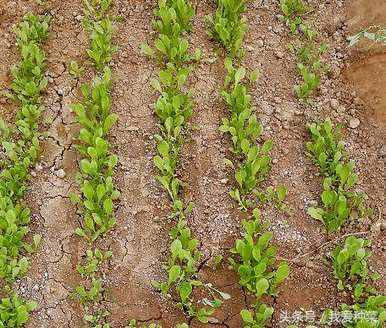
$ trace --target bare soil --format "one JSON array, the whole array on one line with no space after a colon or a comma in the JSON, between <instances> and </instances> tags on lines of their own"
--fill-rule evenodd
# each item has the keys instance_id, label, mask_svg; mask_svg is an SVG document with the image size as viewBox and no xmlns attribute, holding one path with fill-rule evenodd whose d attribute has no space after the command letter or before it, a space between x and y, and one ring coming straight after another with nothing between
<instances>
[{"instance_id":1,"label":"bare soil","mask_svg":"<svg viewBox=\"0 0 386 328\"><path fill-rule=\"evenodd\" d=\"M386 293L386 231L378 228L386 214L386 92L386 48L363 43L349 49L345 38L368 26L376 24L386 26L386 6L383 0L366 1L314 0L309 2L315 10L307 17L320 33L320 42L325 41L331 46L324 60L331 65L331 70L323 79L320 90L311 105L300 104L291 91L298 78L294 56L286 47L291 41L287 29L275 17L280 13L276 1L254 0L249 2L247 15L250 27L245 42L246 53L245 64L249 69L260 68L263 74L252 93L256 111L265 128L264 137L274 139L273 166L264 187L285 183L289 189L287 203L290 213L282 213L268 206L263 210L264 219L270 223L280 250L279 257L291 262L291 276L281 287L279 297L273 301L276 313L271 327L285 327L280 318L281 311L312 310L319 312L328 307L335 307L344 299L337 291L331 270L323 264L322 259L335 242L341 242L347 233L364 231L363 236L373 240L371 268L382 274L377 286ZM155 147L152 135L157 132L157 121L153 114L153 105L157 96L149 85L150 79L156 77L159 67L140 54L140 45L146 41L151 43L155 36L151 23L155 1L145 0L114 0L114 12L123 18L117 25L115 43L119 48L112 65L114 78L113 95L113 111L119 115L118 125L111 131L110 142L121 160L115 176L122 197L116 208L118 223L115 229L98 243L99 248L112 249L114 256L102 269L107 291L103 302L110 311L112 327L123 327L132 317L142 322L154 320L168 328L187 320L170 300L162 297L151 288L150 281L166 279L162 265L168 256L170 222L166 219L169 209L168 197L156 181L157 172L152 163ZM93 78L90 66L80 82L75 81L68 72L68 63L74 59L87 62L85 52L89 40L81 26L82 2L77 0L60 1L50 0L40 9L33 0L0 1L0 89L0 114L10 122L18 108L4 96L11 82L10 66L20 60L12 29L28 11L49 12L52 17L50 35L44 46L47 56L49 86L45 96L45 112L41 129L46 133L42 148L42 156L34 171L26 201L33 214L31 234L40 233L43 237L42 247L30 259L31 267L27 277L16 284L21 294L37 301L39 305L28 324L28 328L65 327L82 327L82 310L70 294L80 280L75 268L88 246L73 235L79 218L68 197L69 190L76 190L77 156L73 144L79 128L69 110L69 105L78 100L80 84ZM222 117L229 115L220 94L224 76L223 55L207 35L205 16L214 12L215 1L194 1L197 12L189 39L193 47L203 49L203 59L193 72L190 82L196 105L182 153L181 177L188 184L184 191L184 200L194 202L194 210L189 220L193 233L200 241L204 257L200 275L204 282L211 282L232 296L216 314L210 326L238 328L243 326L238 312L252 303L251 299L238 285L237 276L224 265L215 272L204 265L212 256L221 253L226 256L240 233L242 215L227 193L235 181L224 165L230 142L218 129ZM359 188L367 193L367 203L375 209L374 217L363 222L350 224L339 234L328 238L319 222L313 221L306 213L307 208L319 200L321 181L305 152L305 143L308 139L306 123L327 116L348 126L344 130L349 157L356 161L360 179ZM353 117L361 120L358 128L348 128ZM190 327L205 326L192 320Z\"/></svg>"}]
</instances>

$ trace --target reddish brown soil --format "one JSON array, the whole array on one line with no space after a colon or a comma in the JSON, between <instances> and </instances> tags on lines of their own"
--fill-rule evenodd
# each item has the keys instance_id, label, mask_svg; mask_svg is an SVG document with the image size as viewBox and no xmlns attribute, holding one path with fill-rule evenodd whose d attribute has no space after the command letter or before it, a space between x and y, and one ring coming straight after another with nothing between
<instances>
[{"instance_id":1,"label":"reddish brown soil","mask_svg":"<svg viewBox=\"0 0 386 328\"><path fill-rule=\"evenodd\" d=\"M350 225L333 238L340 242L346 233L364 231L364 235L373 240L373 256L370 267L383 275L378 287L386 291L386 245L385 230L376 230L377 223L383 222L386 214L386 100L384 88L386 80L386 48L378 47L370 51L363 43L352 49L347 48L346 37L371 24L386 24L386 9L384 1L348 1L334 0L310 1L315 10L308 18L320 32L320 40L330 43L330 49L325 59L331 66L312 105L300 104L291 92L297 76L294 56L287 49L290 40L286 28L275 18L279 11L275 1L250 1L247 15L250 27L245 43L247 52L244 64L250 69L261 68L262 76L252 93L257 113L265 126L265 138L272 138L274 142L272 170L264 186L285 183L289 189L288 203L289 213L281 213L270 207L263 209L264 217L270 224L280 251L280 258L290 260L291 276L281 287L279 296L274 303L275 309L274 327L286 327L280 320L280 311L311 310L319 312L328 307L334 307L343 299L336 289L330 268L323 265L322 258L334 243L326 235L321 225L307 216L306 209L320 198L321 182L305 152L307 137L306 122L330 116L334 121L346 124L353 118L360 118L359 128L344 130L349 157L356 161L360 180L359 188L367 193L367 203L376 210L372 220ZM134 318L142 322L154 320L169 328L186 319L170 300L153 291L149 282L166 278L162 265L167 260L170 224L165 218L169 209L169 199L156 180L157 173L152 163L155 147L152 135L158 131L152 108L157 96L149 85L150 79L156 77L159 68L140 54L140 45L146 41L151 42L155 36L151 24L154 0L114 0L114 12L124 19L118 23L115 42L119 49L112 66L114 76L113 97L113 111L119 115L118 125L111 131L110 142L121 160L115 176L122 197L116 209L118 223L116 228L99 242L99 247L112 249L114 256L102 269L107 292L103 301L111 313L111 323L114 328L123 327L128 320ZM75 268L87 246L72 234L79 223L75 208L68 199L68 191L76 189L77 156L72 144L78 128L68 106L77 100L79 85L92 79L90 66L81 82L76 82L67 71L69 60L87 61L85 54L89 39L81 27L82 2L77 0L62 1L50 0L40 10L34 1L17 0L0 2L0 59L0 107L2 116L11 121L17 108L3 96L10 83L9 67L19 59L12 29L29 10L48 11L52 17L50 37L45 44L50 84L45 97L45 112L42 129L48 133L43 143L42 157L33 173L31 188L26 200L33 213L32 233L40 233L43 237L42 247L31 258L31 269L26 277L16 284L22 294L37 301L39 305L28 324L28 328L65 327L82 327L82 311L70 294L80 280ZM229 140L217 130L221 119L228 114L220 95L224 75L223 56L206 34L205 16L214 12L214 1L194 1L197 13L190 39L192 46L203 49L203 60L195 69L190 80L196 106L182 154L181 177L188 185L184 191L184 199L195 203L189 222L195 236L200 240L205 262L214 254L228 255L228 251L240 234L241 214L227 194L234 181L222 160L229 155ZM237 276L224 266L215 272L203 265L199 275L206 282L211 282L232 296L211 320L213 327L243 327L238 313L252 301L237 284ZM191 327L205 326L192 320Z\"/></svg>"}]
</instances>

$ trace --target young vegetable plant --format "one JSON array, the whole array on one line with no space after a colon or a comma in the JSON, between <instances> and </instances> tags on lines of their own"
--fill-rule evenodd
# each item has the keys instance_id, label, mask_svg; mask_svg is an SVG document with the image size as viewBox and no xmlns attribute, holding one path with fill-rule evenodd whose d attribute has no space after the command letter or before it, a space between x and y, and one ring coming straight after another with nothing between
<instances>
[{"instance_id":1,"label":"young vegetable plant","mask_svg":"<svg viewBox=\"0 0 386 328\"><path fill-rule=\"evenodd\" d=\"M34 302L27 302L20 297L16 294L12 294L11 296L2 299L0 303L0 327L22 327L27 323L30 314L38 305Z\"/></svg>"},{"instance_id":2,"label":"young vegetable plant","mask_svg":"<svg viewBox=\"0 0 386 328\"><path fill-rule=\"evenodd\" d=\"M92 28L91 39L91 45L87 52L88 55L98 70L101 71L110 63L114 54L118 49L117 47L112 45L113 26L111 20L108 18L103 18L102 20L95 22Z\"/></svg>"},{"instance_id":3,"label":"young vegetable plant","mask_svg":"<svg viewBox=\"0 0 386 328\"><path fill-rule=\"evenodd\" d=\"M220 130L229 134L233 143L231 151L236 155L237 161L226 160L226 164L230 166L235 172L235 176L238 186L230 191L230 196L239 203L240 209L246 211L251 204L249 196L264 178L270 168L270 158L269 153L272 147L272 141L268 140L261 146L257 144L257 139L261 137L263 132L263 127L252 110L251 97L248 93L249 86L255 83L258 77L258 72L254 71L250 74L249 83L245 83L246 71L242 65L235 67L234 63L239 60L242 54L242 44L244 35L247 30L247 23L244 13L246 9L246 1L224 0L218 0L216 14L210 19L211 23L210 35L224 48L227 54L224 64L227 71L222 95L227 104L231 114L230 118L224 118Z\"/></svg>"},{"instance_id":4,"label":"young vegetable plant","mask_svg":"<svg viewBox=\"0 0 386 328\"><path fill-rule=\"evenodd\" d=\"M112 177L114 169L118 162L118 157L110 153L108 143L105 138L117 120L117 115L111 112L111 98L109 91L111 80L111 73L110 69L106 67L102 78L97 78L93 86L83 85L82 90L84 98L84 103L74 104L72 109L82 127L79 136L80 144L76 146L80 154L85 157L80 162L81 173L79 179L81 186L82 198L73 193L70 196L73 202L81 204L84 216L83 227L76 229L76 234L89 240L93 241L110 230L115 225L116 221L113 211L113 202L118 199L120 195L119 191L114 188Z\"/></svg>"},{"instance_id":5,"label":"young vegetable plant","mask_svg":"<svg viewBox=\"0 0 386 328\"><path fill-rule=\"evenodd\" d=\"M161 328L163 327L159 324L153 323L139 325L136 320L135 321L134 319L130 321L128 326L124 327L127 328ZM178 324L174 327L177 328L189 328L189 326L185 323L181 324Z\"/></svg>"},{"instance_id":6,"label":"young vegetable plant","mask_svg":"<svg viewBox=\"0 0 386 328\"><path fill-rule=\"evenodd\" d=\"M367 313L370 318L362 317L354 318L353 322L344 322L342 327L351 328L383 328L386 322L386 295L372 295L367 298L363 303L355 303L351 305L343 304L341 306L342 311L345 311L351 313Z\"/></svg>"},{"instance_id":7,"label":"young vegetable plant","mask_svg":"<svg viewBox=\"0 0 386 328\"><path fill-rule=\"evenodd\" d=\"M95 28L95 24L97 24L103 20L110 17L109 14L112 4L112 0L84 0L84 13L83 26L87 31L92 32Z\"/></svg>"},{"instance_id":8,"label":"young vegetable plant","mask_svg":"<svg viewBox=\"0 0 386 328\"><path fill-rule=\"evenodd\" d=\"M247 93L247 88L242 82L246 74L245 68L241 66L237 69L233 66L231 58L227 57L225 61L225 66L228 72L225 82L225 89L222 94L228 106L232 117L223 119L223 123L220 129L223 132L228 132L232 139L233 145L231 151L236 155L243 159L237 164L227 159L226 163L235 170L235 178L238 184L238 188L233 189L230 193L231 197L239 203L241 209L245 210L249 207L250 203L248 199L248 195L253 192L260 182L262 182L269 171L271 158L269 154L272 147L272 141L267 139L261 147L256 143L256 139L262 136L263 129L261 123L257 121L256 115L252 113L251 104L251 96ZM252 72L249 79L250 83L254 83L257 78L257 72Z\"/></svg>"},{"instance_id":9,"label":"young vegetable plant","mask_svg":"<svg viewBox=\"0 0 386 328\"><path fill-rule=\"evenodd\" d=\"M151 57L158 56L163 63L167 63L169 67L174 66L174 70L185 67L188 62L193 60L197 61L200 57L200 51L197 49L193 55L189 54L189 44L187 40L182 37L182 33L191 29L191 20L194 15L194 9L189 1L181 0L174 0L170 1L164 0L160 0L158 3L158 8L154 10L155 16L159 18L153 22L154 28L158 31L159 35L154 44L154 49L147 44L142 44L142 52Z\"/></svg>"},{"instance_id":10,"label":"young vegetable plant","mask_svg":"<svg viewBox=\"0 0 386 328\"><path fill-rule=\"evenodd\" d=\"M111 314L107 311L103 310L99 310L92 314L87 314L84 316L84 320L90 324L91 328L111 328L110 324L107 321L106 323L107 317Z\"/></svg>"},{"instance_id":11,"label":"young vegetable plant","mask_svg":"<svg viewBox=\"0 0 386 328\"><path fill-rule=\"evenodd\" d=\"M124 327L127 328L162 328L162 326L158 324L154 323L153 323L138 325L137 321L134 319L132 320L131 320L127 326Z\"/></svg>"},{"instance_id":12,"label":"young vegetable plant","mask_svg":"<svg viewBox=\"0 0 386 328\"><path fill-rule=\"evenodd\" d=\"M193 304L192 293L194 287L202 287L203 283L197 279L196 275L198 266L202 255L198 249L198 240L192 238L190 229L186 225L186 221L182 220L170 230L170 236L173 241L170 247L171 255L168 264L168 282L153 282L153 286L163 294L168 295L171 288L173 287L179 298L178 306L191 317L197 318L200 322L207 323L208 317L214 313L215 309L221 305L221 301L216 299L208 304L211 308L202 308L196 309Z\"/></svg>"},{"instance_id":13,"label":"young vegetable plant","mask_svg":"<svg viewBox=\"0 0 386 328\"><path fill-rule=\"evenodd\" d=\"M96 249L93 251L89 249L86 254L87 254L87 257L86 262L84 265L78 264L77 266L77 270L79 274L80 274L82 278L91 276L93 273L97 272L99 267L103 261L108 259L112 256L112 252L108 251L104 252L98 249Z\"/></svg>"},{"instance_id":14,"label":"young vegetable plant","mask_svg":"<svg viewBox=\"0 0 386 328\"><path fill-rule=\"evenodd\" d=\"M44 76L45 72L45 54L41 47L42 43L48 35L49 16L38 16L31 13L25 16L22 21L15 29L17 44L21 53L21 62L11 68L12 81L11 85L12 93L10 97L19 103L20 109L16 115L16 121L13 126L8 126L1 119L0 126L2 139L1 145L5 154L1 163L0 182L0 277L3 281L4 292L10 296L1 299L0 308L0 323L2 327L22 327L27 321L30 313L36 307L35 303L26 301L15 293L11 292L10 284L15 280L23 276L27 271L29 266L27 258L22 254L26 252L32 252L36 250L41 237L37 235L33 237L33 243L29 244L23 241L29 230L28 225L30 221L30 209L24 206L22 199L27 190L30 169L38 159L39 151L39 128L38 124L43 110L41 106L41 97L47 85L47 80Z\"/></svg>"},{"instance_id":15,"label":"young vegetable plant","mask_svg":"<svg viewBox=\"0 0 386 328\"><path fill-rule=\"evenodd\" d=\"M84 72L85 68L78 64L79 63L75 61L71 61L69 65L69 72L75 80L76 79L80 79Z\"/></svg>"},{"instance_id":16,"label":"young vegetable plant","mask_svg":"<svg viewBox=\"0 0 386 328\"><path fill-rule=\"evenodd\" d=\"M217 0L217 8L214 17L209 17L210 25L211 25L210 34L226 51L229 54L233 57L239 57L243 55L242 46L244 36L248 29L247 21L244 15L246 8L246 0Z\"/></svg>"},{"instance_id":17,"label":"young vegetable plant","mask_svg":"<svg viewBox=\"0 0 386 328\"><path fill-rule=\"evenodd\" d=\"M268 324L273 313L273 308L269 307L265 304L261 300L264 295L269 295L276 296L279 284L285 280L289 274L289 265L285 262L281 262L275 271L273 268L276 262L277 247L270 245L272 233L267 231L267 227L261 223L260 212L256 207L253 211L253 217L249 220L243 221L244 233L244 239L236 241L235 247L230 251L238 257L229 259L231 267L238 273L240 279L238 283L255 296L255 314L248 310L243 310L241 313L245 326L243 327L263 327Z\"/></svg>"},{"instance_id":18,"label":"young vegetable plant","mask_svg":"<svg viewBox=\"0 0 386 328\"><path fill-rule=\"evenodd\" d=\"M310 98L310 97L319 86L321 82L321 75L327 68L322 62L321 57L327 49L327 45L323 44L317 47L316 41L317 33L303 20L303 16L308 10L303 0L280 0L280 8L282 13L279 17L279 20L285 23L289 28L292 35L296 35L297 38L290 48L296 54L297 60L297 66L301 81L299 84L295 85L294 90L296 96L300 99L305 100Z\"/></svg>"},{"instance_id":19,"label":"young vegetable plant","mask_svg":"<svg viewBox=\"0 0 386 328\"><path fill-rule=\"evenodd\" d=\"M386 296L379 293L371 284L380 277L377 273L370 274L367 262L371 254L368 248L370 245L370 241L352 236L346 238L343 248L338 245L334 250L330 252L330 259L332 264L334 276L337 280L338 289L349 292L352 300L351 304L341 304L342 313L346 313L346 316L350 316L353 320L347 320L342 323L343 327L354 328L379 328L383 327L386 320ZM323 315L321 322L323 324L328 324L332 322L333 314L333 310L326 310Z\"/></svg>"},{"instance_id":20,"label":"young vegetable plant","mask_svg":"<svg viewBox=\"0 0 386 328\"><path fill-rule=\"evenodd\" d=\"M377 278L377 274L370 275L369 272L367 261L371 254L368 248L370 245L370 241L363 239L359 239L353 236L349 236L345 241L344 247L337 246L330 254L335 277L338 281L338 289L341 290L346 289L353 290L355 299L358 300L365 294L370 294L374 293L374 289L369 289L367 286L368 282Z\"/></svg>"},{"instance_id":21,"label":"young vegetable plant","mask_svg":"<svg viewBox=\"0 0 386 328\"><path fill-rule=\"evenodd\" d=\"M96 279L92 278L91 285L89 289L85 288L86 287L80 286L76 287L75 291L77 296L82 304L93 303L94 303L100 299L103 288L101 279Z\"/></svg>"},{"instance_id":22,"label":"young vegetable plant","mask_svg":"<svg viewBox=\"0 0 386 328\"><path fill-rule=\"evenodd\" d=\"M113 55L118 49L112 45L112 39L114 28L109 13L112 0L84 0L85 10L84 26L90 35L90 45L87 53L97 72L92 84L85 84L81 86L82 102L72 105L71 109L81 127L76 148L81 158L79 163L80 171L77 176L80 186L80 195L74 192L70 193L70 199L78 205L79 213L82 217L81 226L76 229L75 233L86 240L90 245L90 249L87 250L85 262L77 264L77 271L86 282L75 288L75 296L83 306L85 311L84 320L91 328L110 328L107 318L110 313L101 307L99 302L104 292L103 282L98 273L101 263L112 256L111 251L92 250L92 243L115 226L114 203L120 197L120 192L114 187L113 180L114 170L118 162L118 157L111 152L107 137L110 131L117 122L118 116L111 112L112 99L110 93L112 76L109 66ZM82 71L78 64L72 63L70 68L75 76L79 76Z\"/></svg>"},{"instance_id":23,"label":"young vegetable plant","mask_svg":"<svg viewBox=\"0 0 386 328\"><path fill-rule=\"evenodd\" d=\"M304 4L303 0L280 0L280 7L282 14L278 16L280 20L284 22L289 26L292 33L296 33L299 25L302 24L302 20L301 16L307 11L306 5Z\"/></svg>"},{"instance_id":24,"label":"young vegetable plant","mask_svg":"<svg viewBox=\"0 0 386 328\"><path fill-rule=\"evenodd\" d=\"M251 205L250 194L263 195L256 189L265 178L270 169L272 141L267 139L262 145L257 143L263 132L263 127L252 110L251 97L248 92L249 87L258 80L258 71L251 72L248 83L245 82L246 70L241 64L235 67L235 63L240 61L243 54L242 45L244 35L247 30L247 23L244 13L246 9L246 1L226 0L218 0L217 5L217 10L211 21L211 28L210 35L225 49L227 56L224 63L227 73L222 94L230 111L230 118L224 118L220 130L229 134L232 141L232 146L231 150L234 155L234 160L227 159L225 163L235 171L235 179L238 185L230 191L231 197L238 203L241 210L247 211ZM236 259L230 259L231 266L239 274L240 284L255 296L254 311L245 309L240 312L245 327L263 327L268 324L272 316L273 309L262 302L262 296L270 294L275 295L278 284L287 277L289 269L287 263L281 263L277 271L273 271L271 267L275 260L276 248L269 245L272 234L266 230L260 221L260 213L258 209L253 210L253 219L243 222L245 236L243 240L237 240L232 252L237 255ZM286 193L280 190L277 195L282 203Z\"/></svg>"},{"instance_id":25,"label":"young vegetable plant","mask_svg":"<svg viewBox=\"0 0 386 328\"><path fill-rule=\"evenodd\" d=\"M275 188L271 186L267 188L267 190L263 192L257 191L255 193L257 197L261 203L271 202L275 205L277 209L284 212L288 210L287 205L286 207L285 200L288 192L288 188L284 185L278 185L275 190Z\"/></svg>"},{"instance_id":26,"label":"young vegetable plant","mask_svg":"<svg viewBox=\"0 0 386 328\"><path fill-rule=\"evenodd\" d=\"M371 210L366 208L364 204L364 194L354 190L358 180L358 176L354 171L354 161L347 162L345 158L344 144L341 138L341 126L333 127L331 121L328 117L324 122L314 123L308 125L311 136L311 141L307 143L307 149L314 163L319 167L320 173L324 177L323 190L321 198L324 207L314 208L309 208L308 213L315 219L322 221L325 225L327 232L336 232L349 219L356 216L357 211L361 217L372 213Z\"/></svg>"},{"instance_id":27,"label":"young vegetable plant","mask_svg":"<svg viewBox=\"0 0 386 328\"><path fill-rule=\"evenodd\" d=\"M170 218L175 220L175 224L170 233L171 240L170 255L167 266L168 282L153 282L153 286L164 295L177 296L176 305L184 311L190 318L196 318L202 322L208 322L208 316L212 315L219 302L215 300L208 307L196 308L193 301L193 289L204 285L196 276L201 255L198 249L198 240L194 239L186 222L186 218L192 210L192 203L185 206L179 194L184 184L177 175L177 169L179 165L180 150L184 142L184 134L186 125L192 114L193 105L191 92L186 90L186 81L192 69L191 62L199 59L200 52L196 51L192 56L189 50L189 42L181 35L191 29L191 20L194 15L193 7L189 1L181 0L158 0L158 7L154 12L157 18L152 24L159 34L152 47L146 44L142 45L142 50L147 56L159 58L164 68L160 71L158 79L152 80L151 85L160 95L155 105L155 113L159 120L160 131L155 136L157 147L157 154L153 160L159 171L158 181L169 194L172 204Z\"/></svg>"},{"instance_id":28,"label":"young vegetable plant","mask_svg":"<svg viewBox=\"0 0 386 328\"><path fill-rule=\"evenodd\" d=\"M256 309L253 311L245 309L243 309L240 313L241 316L244 324L243 328L261 328L266 327L269 323L272 317L274 310L273 308L266 305L267 304L261 303L263 304L258 304L256 305Z\"/></svg>"}]
</instances>

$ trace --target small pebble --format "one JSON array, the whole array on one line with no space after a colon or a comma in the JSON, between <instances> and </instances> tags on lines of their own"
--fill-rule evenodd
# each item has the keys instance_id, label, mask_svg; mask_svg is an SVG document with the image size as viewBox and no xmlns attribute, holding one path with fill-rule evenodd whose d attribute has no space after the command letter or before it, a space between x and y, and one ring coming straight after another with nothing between
<instances>
[{"instance_id":1,"label":"small pebble","mask_svg":"<svg viewBox=\"0 0 386 328\"><path fill-rule=\"evenodd\" d=\"M64 178L65 176L66 175L64 170L63 169L59 169L56 173L56 176L60 178Z\"/></svg>"},{"instance_id":2,"label":"small pebble","mask_svg":"<svg viewBox=\"0 0 386 328\"><path fill-rule=\"evenodd\" d=\"M339 101L336 99L331 99L330 104L331 108L335 110L337 109L339 105Z\"/></svg>"},{"instance_id":3,"label":"small pebble","mask_svg":"<svg viewBox=\"0 0 386 328\"><path fill-rule=\"evenodd\" d=\"M351 118L349 122L349 126L351 129L355 129L359 127L360 123L360 120L357 118Z\"/></svg>"}]
</instances>

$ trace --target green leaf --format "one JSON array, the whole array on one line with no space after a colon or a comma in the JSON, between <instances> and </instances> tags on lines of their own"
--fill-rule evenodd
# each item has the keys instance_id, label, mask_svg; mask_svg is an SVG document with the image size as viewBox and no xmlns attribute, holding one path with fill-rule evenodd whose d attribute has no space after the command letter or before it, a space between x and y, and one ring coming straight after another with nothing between
<instances>
[{"instance_id":1,"label":"green leaf","mask_svg":"<svg viewBox=\"0 0 386 328\"><path fill-rule=\"evenodd\" d=\"M177 281L181 274L181 267L178 265L174 265L169 269L168 280L169 285Z\"/></svg>"},{"instance_id":2,"label":"green leaf","mask_svg":"<svg viewBox=\"0 0 386 328\"><path fill-rule=\"evenodd\" d=\"M289 267L287 263L285 262L283 263L281 263L277 270L275 274L275 280L277 284L279 284L287 278L289 274Z\"/></svg>"},{"instance_id":3,"label":"green leaf","mask_svg":"<svg viewBox=\"0 0 386 328\"><path fill-rule=\"evenodd\" d=\"M106 135L109 132L112 127L113 126L114 126L118 119L118 116L114 113L110 114L106 117L106 118L103 125L103 131Z\"/></svg>"},{"instance_id":4,"label":"green leaf","mask_svg":"<svg viewBox=\"0 0 386 328\"><path fill-rule=\"evenodd\" d=\"M242 318L244 323L253 323L254 321L253 316L250 311L249 311L245 309L243 309L240 313L240 314Z\"/></svg>"},{"instance_id":5,"label":"green leaf","mask_svg":"<svg viewBox=\"0 0 386 328\"><path fill-rule=\"evenodd\" d=\"M187 282L183 282L180 286L179 288L179 292L181 299L181 300L184 304L188 299L192 291L192 287L191 283Z\"/></svg>"},{"instance_id":6,"label":"green leaf","mask_svg":"<svg viewBox=\"0 0 386 328\"><path fill-rule=\"evenodd\" d=\"M308 208L308 210L307 211L310 216L315 219L324 222L323 215L324 217L324 210L320 208L315 208L311 207L313 208Z\"/></svg>"},{"instance_id":7,"label":"green leaf","mask_svg":"<svg viewBox=\"0 0 386 328\"><path fill-rule=\"evenodd\" d=\"M279 202L283 202L285 200L287 193L288 190L286 186L284 185L279 185L277 188L277 194L278 200Z\"/></svg>"},{"instance_id":8,"label":"green leaf","mask_svg":"<svg viewBox=\"0 0 386 328\"><path fill-rule=\"evenodd\" d=\"M266 293L269 287L269 283L267 279L266 278L262 278L256 282L256 287L255 285L256 290L255 295L256 293L256 298L259 299L262 295Z\"/></svg>"},{"instance_id":9,"label":"green leaf","mask_svg":"<svg viewBox=\"0 0 386 328\"><path fill-rule=\"evenodd\" d=\"M146 43L145 43L141 45L141 52L147 56L152 57L154 57L155 53L153 49Z\"/></svg>"},{"instance_id":10,"label":"green leaf","mask_svg":"<svg viewBox=\"0 0 386 328\"><path fill-rule=\"evenodd\" d=\"M252 83L252 84L256 82L258 80L260 73L260 71L256 69L257 70L252 71L250 75L250 83Z\"/></svg>"},{"instance_id":11,"label":"green leaf","mask_svg":"<svg viewBox=\"0 0 386 328\"><path fill-rule=\"evenodd\" d=\"M246 72L245 68L241 66L241 67L238 68L235 74L235 85L237 85L245 76Z\"/></svg>"}]
</instances>

